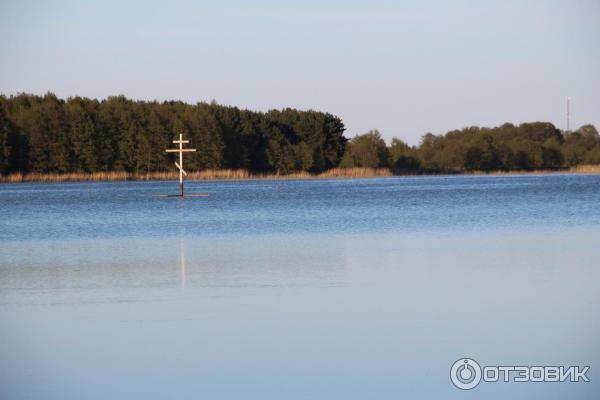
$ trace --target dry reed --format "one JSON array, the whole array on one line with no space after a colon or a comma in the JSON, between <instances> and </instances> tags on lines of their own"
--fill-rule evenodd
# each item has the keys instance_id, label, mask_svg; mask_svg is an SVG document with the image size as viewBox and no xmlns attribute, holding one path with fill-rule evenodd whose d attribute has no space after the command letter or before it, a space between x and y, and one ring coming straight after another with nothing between
<instances>
[{"instance_id":1,"label":"dry reed","mask_svg":"<svg viewBox=\"0 0 600 400\"><path fill-rule=\"evenodd\" d=\"M260 179L264 180L287 179L312 179L363 178L386 177L394 175L388 168L334 168L319 174L311 174L305 171L286 174L253 174L246 170L233 170L229 169L192 171L185 177L189 180L241 180ZM37 182L99 181L150 180L171 180L178 179L178 171L164 171L160 172L140 173L118 172L104 172L86 173L82 172L61 174L55 173L30 173L26 174L18 173L6 175L0 175L0 183ZM583 165L576 167L572 167L568 169L552 170L534 170L500 171L483 172L479 171L469 172L458 172L463 174L484 175L507 175L530 174L567 173L582 173L595 174L600 173L600 165Z\"/></svg>"},{"instance_id":2,"label":"dry reed","mask_svg":"<svg viewBox=\"0 0 600 400\"><path fill-rule=\"evenodd\" d=\"M588 173L593 174L600 173L600 165L580 165L582 166L572 167L570 168L570 172L579 173Z\"/></svg>"},{"instance_id":3,"label":"dry reed","mask_svg":"<svg viewBox=\"0 0 600 400\"><path fill-rule=\"evenodd\" d=\"M185 177L189 180L226 180L269 179L316 179L339 178L362 178L392 176L391 172L387 169L359 168L335 168L319 174L312 174L305 172L297 172L289 174L253 174L246 170L230 170L232 169L192 171ZM112 181L135 180L170 180L178 178L178 171L164 171L160 172L140 173L116 172L104 172L86 173L82 172L61 174L55 173L30 173L26 174L18 173L0 176L0 182L5 183L32 182L58 182L81 181Z\"/></svg>"},{"instance_id":4,"label":"dry reed","mask_svg":"<svg viewBox=\"0 0 600 400\"><path fill-rule=\"evenodd\" d=\"M485 171L461 172L464 174L483 175L511 175L534 174L550 174L581 173L596 174L600 173L600 165L583 165L579 166L566 168L550 169L519 170L514 170L504 171L500 170L487 172Z\"/></svg>"}]
</instances>

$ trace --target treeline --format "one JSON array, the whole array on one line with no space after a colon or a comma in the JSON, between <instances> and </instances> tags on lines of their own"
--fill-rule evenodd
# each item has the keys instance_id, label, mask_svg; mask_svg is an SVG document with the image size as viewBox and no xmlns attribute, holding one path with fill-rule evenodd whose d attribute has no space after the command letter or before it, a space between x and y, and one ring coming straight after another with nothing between
<instances>
[{"instance_id":1,"label":"treeline","mask_svg":"<svg viewBox=\"0 0 600 400\"><path fill-rule=\"evenodd\" d=\"M245 169L252 172L284 174L297 171L317 173L337 166L343 156L347 139L343 135L345 128L340 118L327 113L290 109L256 112L216 104L200 103L193 105L174 101L160 102L133 101L122 96L112 97L101 101L78 97L63 100L50 93L43 96L24 94L8 97L0 95L0 174L8 174L18 172L56 173L120 171L139 173L173 170L173 155L165 153L165 149L173 147L171 141L181 132L200 151L186 155L186 165L188 170L219 169Z\"/></svg>"},{"instance_id":2,"label":"treeline","mask_svg":"<svg viewBox=\"0 0 600 400\"><path fill-rule=\"evenodd\" d=\"M585 125L572 132L563 132L550 123L538 122L515 125L509 123L494 128L472 127L451 131L443 135L425 134L418 146L410 146L396 137L388 146L377 130L347 140L343 135L345 128L341 119L328 113L290 109L256 112L210 103L157 102L133 101L122 96L112 97L101 101L78 97L62 100L50 93L43 96L24 94L8 97L0 95L0 174L22 173L123 172L138 174L173 170L173 155L163 151L173 146L171 142L180 132L200 151L186 155L186 169L191 171L228 169L262 173L288 174L295 172L319 173L337 167L388 168L396 173L437 173L472 171L557 169L585 164L600 164L600 137L594 125Z\"/></svg>"},{"instance_id":3,"label":"treeline","mask_svg":"<svg viewBox=\"0 0 600 400\"><path fill-rule=\"evenodd\" d=\"M363 135L355 136L347 145L346 151L341 163L341 167L358 167L389 168L398 173L407 172L447 172L511 170L557 169L585 164L600 164L600 137L594 125L585 125L572 132L562 132L551 123L537 122L518 125L508 124L493 128L472 127L451 131L442 136L429 133L423 136L419 146L410 146L399 139L393 139L388 147L378 131L371 131Z\"/></svg>"}]
</instances>

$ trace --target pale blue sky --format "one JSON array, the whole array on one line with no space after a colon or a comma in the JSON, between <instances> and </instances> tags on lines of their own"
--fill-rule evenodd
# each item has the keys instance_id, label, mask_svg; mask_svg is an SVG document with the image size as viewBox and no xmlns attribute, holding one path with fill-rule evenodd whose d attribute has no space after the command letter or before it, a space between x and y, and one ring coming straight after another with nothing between
<instances>
[{"instance_id":1,"label":"pale blue sky","mask_svg":"<svg viewBox=\"0 0 600 400\"><path fill-rule=\"evenodd\" d=\"M440 133L470 125L493 126L501 123L545 120L565 128L565 96L572 96L572 126L592 122L600 129L600 1L329 1L82 1L0 1L0 93L30 92L39 94L51 91L62 97L77 95L99 98L119 94L138 99L179 99L192 103L211 100L257 110L288 107L329 111L343 118L350 136L377 127L387 139L397 135L414 145L425 132Z\"/></svg>"}]
</instances>

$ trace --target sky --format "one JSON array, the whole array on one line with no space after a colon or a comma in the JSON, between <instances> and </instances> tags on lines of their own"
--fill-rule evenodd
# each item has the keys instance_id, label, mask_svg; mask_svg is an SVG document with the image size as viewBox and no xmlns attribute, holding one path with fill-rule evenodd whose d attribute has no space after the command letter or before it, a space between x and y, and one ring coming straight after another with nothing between
<instances>
[{"instance_id":1,"label":"sky","mask_svg":"<svg viewBox=\"0 0 600 400\"><path fill-rule=\"evenodd\" d=\"M395 136L415 145L426 132L438 134L468 126L494 126L507 122L550 121L563 130L566 126L566 96L571 96L571 128L590 123L600 126L600 0L532 1L528 0L327 1L299 0L292 2L269 0L239 1L58 1L0 0L0 93L10 95L22 92L41 94L50 91L63 98L77 95L100 99L119 94L142 100L182 100L189 103L209 101L263 111L288 107L326 111L342 117L349 137L377 128L388 141Z\"/></svg>"}]
</instances>

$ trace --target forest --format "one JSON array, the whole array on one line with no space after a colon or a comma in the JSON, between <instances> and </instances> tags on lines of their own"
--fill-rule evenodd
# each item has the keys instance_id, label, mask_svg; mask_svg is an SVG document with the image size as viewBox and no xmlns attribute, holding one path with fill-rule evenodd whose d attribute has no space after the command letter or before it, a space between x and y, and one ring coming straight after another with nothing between
<instances>
[{"instance_id":1,"label":"forest","mask_svg":"<svg viewBox=\"0 0 600 400\"><path fill-rule=\"evenodd\" d=\"M284 174L296 171L322 172L338 165L343 155L347 139L343 135L345 128L340 118L327 113L289 109L264 113L223 106L213 103L186 104L182 102L156 102L134 101L118 95L101 101L78 97L63 100L50 93L42 96L24 94L8 97L0 96L0 173L5 174L19 172L57 173L80 172L123 171L140 173L173 170L173 155L164 152L173 146L171 142L180 132L199 151L185 156L188 170L219 169L245 169L256 173L273 172Z\"/></svg>"},{"instance_id":2,"label":"forest","mask_svg":"<svg viewBox=\"0 0 600 400\"><path fill-rule=\"evenodd\" d=\"M456 173L472 171L506 171L557 170L584 165L600 165L600 137L594 125L585 125L572 132L564 132L547 122L535 122L516 125L507 123L495 128L471 127L451 131L443 135L425 134L418 146L410 146L398 138L392 139L390 145L386 145L379 132L375 130L355 137L348 142L340 166L344 167L363 166L361 167L389 168L396 173L409 173L413 171L424 173Z\"/></svg>"},{"instance_id":3,"label":"forest","mask_svg":"<svg viewBox=\"0 0 600 400\"><path fill-rule=\"evenodd\" d=\"M553 169L600 164L600 137L594 125L585 125L572 132L564 132L547 122L535 122L516 125L508 123L494 128L472 127L450 131L443 135L425 134L418 146L411 146L396 137L388 145L376 129L349 139L344 136L345 128L342 119L329 113L288 109L257 112L211 103L188 104L178 101L135 101L119 95L102 100L74 97L63 100L50 93L43 96L24 94L13 96L0 96L0 174L27 173L85 173L119 171L142 173L173 170L173 155L165 152L176 134L182 133L199 152L186 155L187 168L192 171L230 169L261 173L287 174L302 171L315 174L334 168L387 168L396 173L455 173L477 171Z\"/></svg>"}]
</instances>

